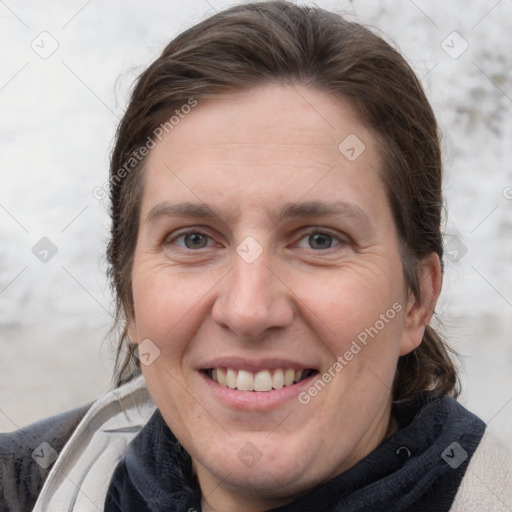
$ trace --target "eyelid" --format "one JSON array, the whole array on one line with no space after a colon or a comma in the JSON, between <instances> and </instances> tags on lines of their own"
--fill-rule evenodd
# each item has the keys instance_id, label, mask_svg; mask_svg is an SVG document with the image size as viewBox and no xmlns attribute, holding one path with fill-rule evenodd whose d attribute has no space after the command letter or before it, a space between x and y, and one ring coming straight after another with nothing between
<instances>
[{"instance_id":1,"label":"eyelid","mask_svg":"<svg viewBox=\"0 0 512 512\"><path fill-rule=\"evenodd\" d=\"M196 251L201 250L199 249L189 249L183 246L177 245L175 244L176 240L187 235L192 234L200 234L205 236L216 243L214 238L207 227L203 226L191 226L178 229L169 234L165 236L163 241L163 245L169 245L174 244L175 246L188 251ZM213 246L208 244L206 247L200 248L205 249Z\"/></svg>"},{"instance_id":2,"label":"eyelid","mask_svg":"<svg viewBox=\"0 0 512 512\"><path fill-rule=\"evenodd\" d=\"M290 245L296 246L304 237L319 233L328 235L338 242L335 246L322 250L309 249L317 252L326 252L330 250L334 250L340 246L345 246L349 244L353 244L353 240L350 236L335 229L321 226L309 226L299 229L294 238L295 241ZM191 249L175 244L176 240L189 234L197 233L205 236L218 245L222 245L216 240L220 237L213 236L211 228L204 226L189 226L180 228L165 236L163 240L163 245L168 245L172 244L181 249L188 251L196 251L213 247L215 245L208 245L200 249Z\"/></svg>"},{"instance_id":3,"label":"eyelid","mask_svg":"<svg viewBox=\"0 0 512 512\"><path fill-rule=\"evenodd\" d=\"M313 234L325 234L330 236L338 242L340 243L335 246L322 251L325 252L330 250L335 249L341 245L345 245L353 243L351 237L345 234L331 228L324 227L318 226L311 226L306 228L300 229L295 241L292 245L297 245L304 237L309 236ZM318 249L314 252L320 252Z\"/></svg>"}]
</instances>

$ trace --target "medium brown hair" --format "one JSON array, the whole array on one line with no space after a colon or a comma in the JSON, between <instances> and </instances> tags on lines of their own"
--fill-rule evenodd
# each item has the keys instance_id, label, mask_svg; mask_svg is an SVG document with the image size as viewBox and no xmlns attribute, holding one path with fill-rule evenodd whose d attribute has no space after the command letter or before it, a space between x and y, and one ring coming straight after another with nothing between
<instances>
[{"instance_id":1,"label":"medium brown hair","mask_svg":"<svg viewBox=\"0 0 512 512\"><path fill-rule=\"evenodd\" d=\"M111 237L108 249L109 272L116 299L116 325L121 327L115 376L118 386L140 372L139 364L127 335L127 321L134 317L131 275L137 237L144 178L142 148L148 147L161 126L172 129L171 116L191 101L247 90L266 83L299 84L346 99L354 106L363 121L376 135L381 149L384 165L382 176L400 239L405 281L409 291L419 298L418 268L423 258L435 252L442 261L441 209L442 205L441 183L442 171L438 127L431 107L416 76L402 56L386 42L368 29L337 14L313 6L298 6L282 0L239 5L216 14L187 30L169 43L162 53L138 78L127 109L118 129L110 165ZM404 401L424 392L457 395L457 376L445 344L432 327L427 326L421 346L399 358L393 392L394 402Z\"/></svg>"}]
</instances>

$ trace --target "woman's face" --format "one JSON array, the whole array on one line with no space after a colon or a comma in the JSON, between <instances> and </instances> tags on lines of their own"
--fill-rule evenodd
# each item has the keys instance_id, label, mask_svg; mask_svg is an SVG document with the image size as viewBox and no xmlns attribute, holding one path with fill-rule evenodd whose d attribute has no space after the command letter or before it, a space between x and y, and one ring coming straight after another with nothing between
<instances>
[{"instance_id":1,"label":"woman's face","mask_svg":"<svg viewBox=\"0 0 512 512\"><path fill-rule=\"evenodd\" d=\"M423 332L413 299L407 297L395 225L379 173L383 167L374 135L362 124L348 102L302 87L274 85L201 102L150 151L145 166L145 183L133 270L134 321L130 325L131 339L140 345L143 372L151 395L169 426L191 455L207 503L220 502L228 496L251 496L247 510L258 510L257 504L277 504L344 471L376 447L390 429L391 389L398 357L419 345Z\"/></svg>"}]
</instances>

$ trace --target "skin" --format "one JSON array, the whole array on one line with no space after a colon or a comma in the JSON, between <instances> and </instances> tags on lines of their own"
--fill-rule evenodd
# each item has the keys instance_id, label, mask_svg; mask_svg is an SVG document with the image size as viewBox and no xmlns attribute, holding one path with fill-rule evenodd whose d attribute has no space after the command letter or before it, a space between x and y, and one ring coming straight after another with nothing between
<instances>
[{"instance_id":1,"label":"skin","mask_svg":"<svg viewBox=\"0 0 512 512\"><path fill-rule=\"evenodd\" d=\"M391 388L398 358L419 346L441 288L440 260L433 254L420 266L421 301L410 295L404 283L398 236L379 172L382 165L375 136L359 119L349 102L299 86L270 85L203 101L152 149L145 164L145 186L132 276L135 316L130 322L130 338L137 344L149 338L161 352L143 371L150 393L168 425L191 455L203 495L203 510L231 512L236 510L261 511L287 503L310 488L345 471L372 451L395 427L391 417ZM233 357L252 362L287 359L324 374L365 328L370 327L397 302L401 309L317 395L304 405L294 396L273 407L251 406L251 393L241 391L245 405L238 407L219 398L199 368L216 357ZM349 206L335 213L302 212L301 217L276 215L285 205L344 202ZM350 134L356 134L367 148L355 161L349 161L337 147ZM244 260L235 249L250 235L263 251L251 264ZM172 206L185 202L209 207L208 216L174 211ZM260 458L253 466L244 465L238 455L248 441ZM191 246L187 232L205 234L204 247ZM309 235L316 233L332 235L315 246Z\"/></svg>"}]
</instances>

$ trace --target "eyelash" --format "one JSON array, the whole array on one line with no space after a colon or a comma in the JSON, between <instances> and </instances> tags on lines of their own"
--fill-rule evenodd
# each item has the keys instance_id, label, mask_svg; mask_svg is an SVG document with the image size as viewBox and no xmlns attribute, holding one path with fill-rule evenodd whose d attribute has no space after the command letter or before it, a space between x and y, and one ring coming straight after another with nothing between
<instances>
[{"instance_id":1,"label":"eyelash","mask_svg":"<svg viewBox=\"0 0 512 512\"><path fill-rule=\"evenodd\" d=\"M302 240L306 238L316 234L325 235L329 236L333 241L337 242L337 244L333 246L326 249L321 250L317 250L310 248L304 250L312 250L315 252L326 252L338 249L342 246L346 246L349 241L346 235L342 236L338 233L331 230L327 228L310 228L306 231L302 232L300 238L293 244L296 245Z\"/></svg>"},{"instance_id":2,"label":"eyelash","mask_svg":"<svg viewBox=\"0 0 512 512\"><path fill-rule=\"evenodd\" d=\"M182 233L165 243L168 245L175 244L177 240L178 240L187 236L190 235L196 234L204 236L210 239L211 240L213 240L213 237L202 231L195 229L197 230L190 230ZM194 249L190 249L186 247L178 246L179 247L184 250L189 251L195 251Z\"/></svg>"},{"instance_id":3,"label":"eyelash","mask_svg":"<svg viewBox=\"0 0 512 512\"><path fill-rule=\"evenodd\" d=\"M341 246L345 246L351 243L351 241L347 235L340 236L340 234L328 228L310 228L306 231L302 231L301 235L293 245L296 245L305 238L317 234L326 235L332 238L334 242L338 242L337 244L326 249L318 249L316 250L311 248L307 249L301 248L305 250L311 250L315 252L326 252L331 250L335 250ZM180 245L176 245L176 241L189 235L196 234L205 236L211 240L214 238L207 233L198 229L193 229L181 233L169 240L166 240L165 245L175 245L181 249L188 252L196 252L202 249L207 249L213 247L211 246L204 247L197 249L191 249Z\"/></svg>"}]
</instances>

